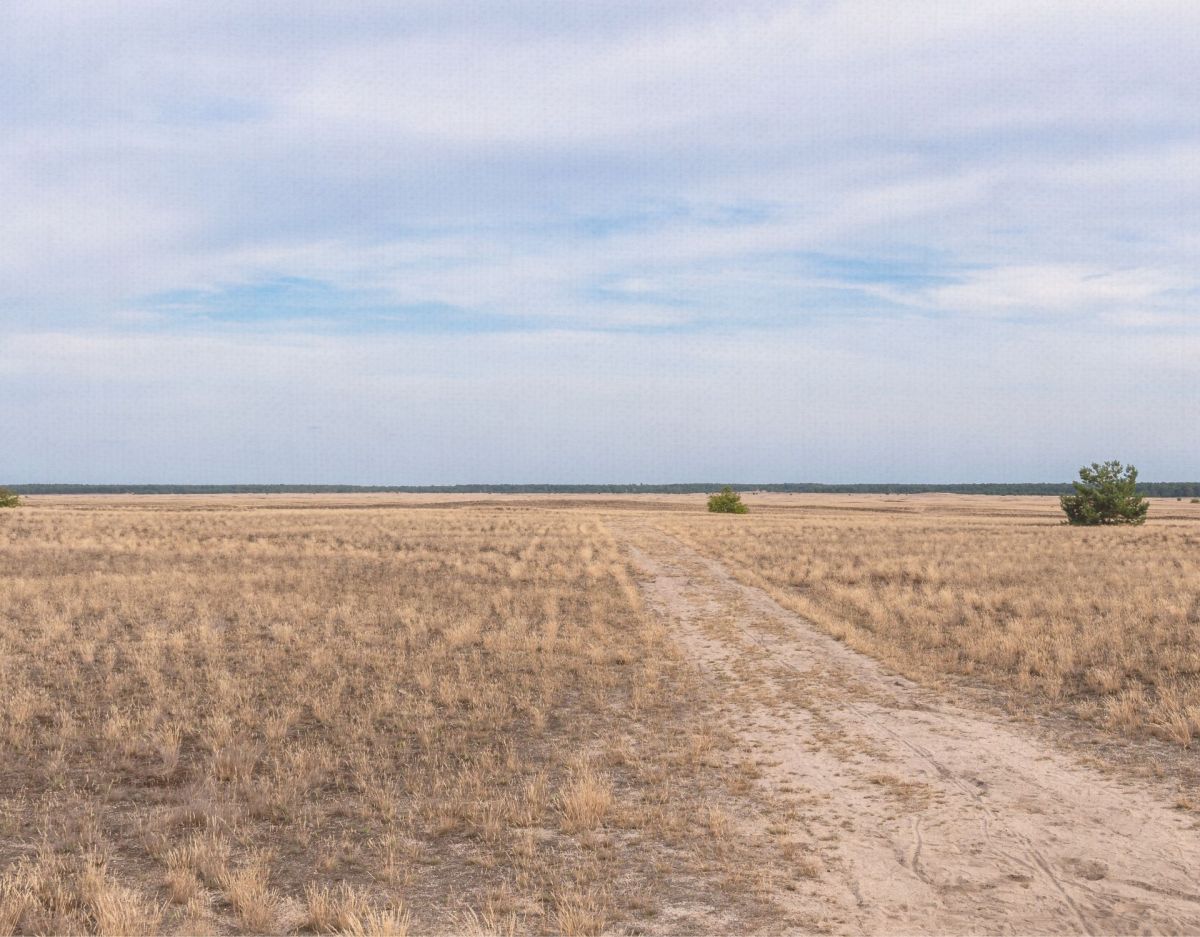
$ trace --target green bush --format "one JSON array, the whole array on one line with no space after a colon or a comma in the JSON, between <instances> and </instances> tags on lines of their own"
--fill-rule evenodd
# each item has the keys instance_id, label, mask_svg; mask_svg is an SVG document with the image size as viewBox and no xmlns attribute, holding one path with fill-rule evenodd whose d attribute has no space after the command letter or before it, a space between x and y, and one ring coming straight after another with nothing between
<instances>
[{"instance_id":1,"label":"green bush","mask_svg":"<svg viewBox=\"0 0 1200 937\"><path fill-rule=\"evenodd\" d=\"M15 507L20 504L20 497L6 488L0 487L0 508L6 508Z\"/></svg>"},{"instance_id":2,"label":"green bush","mask_svg":"<svg viewBox=\"0 0 1200 937\"><path fill-rule=\"evenodd\" d=\"M708 508L709 512L721 513L744 514L748 513L748 508L741 500L739 495L730 486L726 485L721 492L710 496L708 500Z\"/></svg>"},{"instance_id":3,"label":"green bush","mask_svg":"<svg viewBox=\"0 0 1200 937\"><path fill-rule=\"evenodd\" d=\"M1080 481L1073 482L1075 494L1062 496L1059 501L1071 525L1141 524L1145 521L1150 503L1136 491L1137 469L1132 465L1124 466L1118 461L1109 461L1080 468Z\"/></svg>"}]
</instances>

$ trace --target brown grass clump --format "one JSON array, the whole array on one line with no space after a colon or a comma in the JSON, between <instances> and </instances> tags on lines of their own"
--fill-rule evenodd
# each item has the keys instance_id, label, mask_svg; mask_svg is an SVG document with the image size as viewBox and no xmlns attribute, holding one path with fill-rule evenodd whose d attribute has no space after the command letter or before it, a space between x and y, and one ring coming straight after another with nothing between
<instances>
[{"instance_id":1,"label":"brown grass clump","mask_svg":"<svg viewBox=\"0 0 1200 937\"><path fill-rule=\"evenodd\" d=\"M601 825L610 811L613 799L612 785L590 767L585 765L574 772L559 797L559 804L563 817L563 829L569 833L594 829Z\"/></svg>"},{"instance_id":2,"label":"brown grass clump","mask_svg":"<svg viewBox=\"0 0 1200 937\"><path fill-rule=\"evenodd\" d=\"M402 907L374 908L365 894L343 882L333 886L310 884L305 891L306 928L317 934L348 934L372 937L405 937L411 925L410 915Z\"/></svg>"},{"instance_id":3,"label":"brown grass clump","mask_svg":"<svg viewBox=\"0 0 1200 937\"><path fill-rule=\"evenodd\" d=\"M138 936L157 933L162 923L162 910L144 896L113 879L104 859L93 853L64 856L43 849L33 857L17 862L0 880L0 934L31 933L94 933Z\"/></svg>"},{"instance_id":4,"label":"brown grass clump","mask_svg":"<svg viewBox=\"0 0 1200 937\"><path fill-rule=\"evenodd\" d=\"M655 880L654 903L687 908L700 882L717 894L722 880L694 816L726 787L716 766L669 778L670 739L698 733L705 691L647 612L616 544L598 517L585 511L521 508L511 501L416 510L358 502L101 498L37 499L0 522L0 933L295 932L376 934L457 930L469 919L496 931L589 933L632 926L658 912L625 884ZM770 912L734 889L720 899L753 920ZM600 761L610 744L623 752L619 765Z\"/></svg>"},{"instance_id":5,"label":"brown grass clump","mask_svg":"<svg viewBox=\"0 0 1200 937\"><path fill-rule=\"evenodd\" d=\"M590 893L582 893L575 891L569 891L556 895L553 922L553 930L567 937L595 937L603 932L607 922L606 903L603 897Z\"/></svg>"},{"instance_id":6,"label":"brown grass clump","mask_svg":"<svg viewBox=\"0 0 1200 937\"><path fill-rule=\"evenodd\" d=\"M729 566L733 572L852 646L927 680L949 673L981 680L1019 700L1043 700L1120 733L1156 736L1185 746L1200 736L1200 642L1200 512L1178 512L1139 528L1083 529L1063 526L1051 499L965 498L836 498L801 501L809 510L787 510L783 499L735 521L701 515L663 514L663 526Z\"/></svg>"},{"instance_id":7,"label":"brown grass clump","mask_svg":"<svg viewBox=\"0 0 1200 937\"><path fill-rule=\"evenodd\" d=\"M240 869L228 871L221 877L220 887L224 897L236 915L243 931L255 934L266 933L272 930L277 916L278 898L271 891L268 884L269 873L267 868L259 862L254 862Z\"/></svg>"}]
</instances>

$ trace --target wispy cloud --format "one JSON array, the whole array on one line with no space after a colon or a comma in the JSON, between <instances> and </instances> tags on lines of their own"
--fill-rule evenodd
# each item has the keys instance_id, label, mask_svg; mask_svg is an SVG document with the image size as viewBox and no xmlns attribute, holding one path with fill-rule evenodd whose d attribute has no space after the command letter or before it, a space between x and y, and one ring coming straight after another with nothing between
<instances>
[{"instance_id":1,"label":"wispy cloud","mask_svg":"<svg viewBox=\"0 0 1200 937\"><path fill-rule=\"evenodd\" d=\"M605 349L638 361L686 400L697 380L722 380L725 395L780 422L820 423L808 407L785 405L765 384L745 393L738 367L706 375L703 361L674 353L684 340L733 342L749 368L780 351L843 390L848 373L887 396L878 374L909 390L894 400L953 391L922 376L930 368L969 385L974 375L940 358L938 348L1022 347L1046 368L1093 380L1106 343L1194 343L1200 330L1197 218L1200 214L1200 8L1189 2L913 5L839 2L406 3L167 3L102 1L6 5L0 11L0 323L11 341L96 340L109 350L189 347L209 364L173 392L193 400L222 398L223 342L245 343L267 382L300 380L298 366L275 370L261 340L355 357L360 340L404 354L397 342L513 342L539 349L485 386L421 377L447 399L509 392L534 414L553 405L512 388L545 379L566 334L599 348L586 367L598 380L558 396L593 411L616 393L601 377L638 383ZM17 371L10 355L0 377L7 394L73 384L73 358L56 357L57 373ZM1196 399L1157 379L1128 384L1143 413L1163 408L1196 415ZM1008 381L994 385L988 408L1027 416L1031 400ZM858 417L897 448L920 421L877 426L865 401ZM1091 343L1091 359L1051 365L1033 350ZM625 415L655 438L667 413L692 426L662 393L658 414ZM648 458L631 442L611 470L636 475ZM812 475L803 466L765 459L760 475ZM4 472L25 475L32 444L0 462ZM1192 463L1163 455L1163 473L1196 474ZM540 464L511 455L510 476L529 477ZM670 475L695 476L705 460L691 455ZM996 355L975 362L999 376L1011 363ZM1042 387L1047 377L1032 365L1020 377ZM600 477L562 462L558 476ZM1090 445L1110 451L1100 427Z\"/></svg>"}]
</instances>

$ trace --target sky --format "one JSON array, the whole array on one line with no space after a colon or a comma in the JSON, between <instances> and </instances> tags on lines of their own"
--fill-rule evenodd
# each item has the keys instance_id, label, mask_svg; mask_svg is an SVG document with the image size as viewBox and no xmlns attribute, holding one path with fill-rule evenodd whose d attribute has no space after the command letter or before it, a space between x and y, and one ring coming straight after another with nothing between
<instances>
[{"instance_id":1,"label":"sky","mask_svg":"<svg viewBox=\"0 0 1200 937\"><path fill-rule=\"evenodd\" d=\"M568 0L194 3L48 0L0 7L0 482L104 483L865 482L1066 481L1083 463L1114 458L1137 465L1144 480L1200 480L1200 6L1198 2L823 2Z\"/></svg>"}]
</instances>

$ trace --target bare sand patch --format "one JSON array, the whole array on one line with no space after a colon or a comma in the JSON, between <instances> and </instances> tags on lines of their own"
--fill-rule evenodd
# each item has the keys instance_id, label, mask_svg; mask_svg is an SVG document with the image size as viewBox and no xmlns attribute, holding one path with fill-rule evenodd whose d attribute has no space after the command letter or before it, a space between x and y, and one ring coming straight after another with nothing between
<instances>
[{"instance_id":1,"label":"bare sand patch","mask_svg":"<svg viewBox=\"0 0 1200 937\"><path fill-rule=\"evenodd\" d=\"M640 569L650 604L673 625L695 659L726 686L730 704L724 717L746 746L761 753L758 770L775 796L798 802L806 828L837 857L823 878L824 898L843 912L836 929L867 933L1191 933L1200 930L1200 835L1194 815L1170 808L1156 793L1090 768L1033 736L1024 726L955 705L820 632L760 590L736 581L727 569L649 523L632 522L619 529Z\"/></svg>"}]
</instances>

